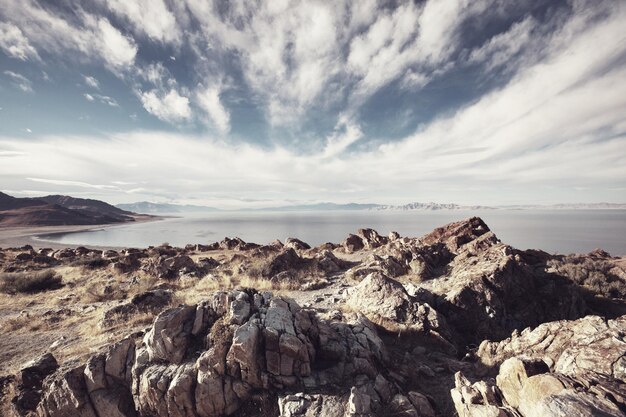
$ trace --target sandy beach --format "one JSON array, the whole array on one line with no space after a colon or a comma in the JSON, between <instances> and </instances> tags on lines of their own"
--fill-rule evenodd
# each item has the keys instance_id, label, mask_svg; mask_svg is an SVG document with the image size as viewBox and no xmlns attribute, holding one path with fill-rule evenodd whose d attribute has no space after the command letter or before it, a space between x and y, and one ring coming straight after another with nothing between
<instances>
[{"instance_id":1,"label":"sandy beach","mask_svg":"<svg viewBox=\"0 0 626 417\"><path fill-rule=\"evenodd\" d=\"M68 233L90 231L98 230L110 227L125 225L142 222L158 221L164 218L160 216L140 215L136 215L135 222L123 223L117 223L97 225L74 225L52 226L30 226L8 227L0 227L0 248L19 247L26 245L30 245L36 248L46 247L56 249L71 247L77 247L82 245L62 244L40 239L37 236L62 233ZM96 249L107 249L116 247L103 246Z\"/></svg>"}]
</instances>

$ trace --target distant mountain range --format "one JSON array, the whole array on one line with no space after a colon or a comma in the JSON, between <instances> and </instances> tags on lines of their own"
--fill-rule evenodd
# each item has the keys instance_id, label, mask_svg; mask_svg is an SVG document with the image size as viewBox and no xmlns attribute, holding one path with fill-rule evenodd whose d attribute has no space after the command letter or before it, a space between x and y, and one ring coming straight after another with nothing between
<instances>
[{"instance_id":1,"label":"distant mountain range","mask_svg":"<svg viewBox=\"0 0 626 417\"><path fill-rule=\"evenodd\" d=\"M90 225L119 223L135 221L135 213L123 210L102 201L97 200L77 198L60 195L52 195L34 198L17 198L4 193L0 192L0 226L45 226L68 225Z\"/></svg>"},{"instance_id":2,"label":"distant mountain range","mask_svg":"<svg viewBox=\"0 0 626 417\"><path fill-rule=\"evenodd\" d=\"M528 205L489 206L477 205L462 205L451 203L421 203L417 202L401 205L392 205L355 203L341 204L325 202L321 203L271 207L265 208L244 209L241 211L278 211L282 212L301 211L338 211L359 210L382 211L426 211L449 210L496 210L509 209L514 210L547 209L626 209L626 204L605 203L585 204ZM211 207L192 205L181 205L166 203L139 202L130 204L117 204L118 208L144 214L158 214L195 213L225 211Z\"/></svg>"},{"instance_id":3,"label":"distant mountain range","mask_svg":"<svg viewBox=\"0 0 626 417\"><path fill-rule=\"evenodd\" d=\"M114 206L120 209L137 213L148 214L186 213L203 212L218 211L218 209L206 206L188 205L182 205L163 203L155 203L144 201L142 202L124 204L118 204Z\"/></svg>"}]
</instances>

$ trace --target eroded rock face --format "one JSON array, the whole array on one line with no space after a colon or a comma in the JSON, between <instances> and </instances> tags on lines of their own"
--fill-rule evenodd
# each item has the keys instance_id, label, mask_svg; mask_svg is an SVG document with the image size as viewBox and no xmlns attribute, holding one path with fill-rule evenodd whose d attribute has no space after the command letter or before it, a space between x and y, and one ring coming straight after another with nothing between
<instances>
[{"instance_id":1,"label":"eroded rock face","mask_svg":"<svg viewBox=\"0 0 626 417\"><path fill-rule=\"evenodd\" d=\"M52 354L48 353L24 365L17 375L18 392L13 401L17 415L27 415L28 412L35 410L41 398L41 391L45 377L57 370L58 364L56 360Z\"/></svg>"},{"instance_id":2,"label":"eroded rock face","mask_svg":"<svg viewBox=\"0 0 626 417\"><path fill-rule=\"evenodd\" d=\"M455 351L456 340L444 317L427 303L420 302L414 297L410 296L401 284L379 273L371 273L349 292L347 301L348 305L355 309L372 318L380 318L392 324L402 325L409 329L429 335L449 347L450 351Z\"/></svg>"},{"instance_id":3,"label":"eroded rock face","mask_svg":"<svg viewBox=\"0 0 626 417\"><path fill-rule=\"evenodd\" d=\"M93 356L85 365L60 372L46 380L43 399L38 408L39 415L52 417L76 415L85 416L191 416L212 417L229 415L261 399L288 390L303 393L296 396L286 396L280 402L283 415L367 415L384 409L415 410L411 395L401 393L381 375L381 367L387 359L384 345L369 322L364 317L353 323L321 320L313 310L303 309L292 300L250 290L217 293L209 300L194 306L181 306L161 312L146 335L130 337L110 347L107 352ZM314 393L331 387L339 394L335 396L321 396ZM420 407L419 393L413 393L414 400Z\"/></svg>"},{"instance_id":4,"label":"eroded rock face","mask_svg":"<svg viewBox=\"0 0 626 417\"><path fill-rule=\"evenodd\" d=\"M495 386L491 385L490 391L494 393L491 397L484 395L479 386L489 385L489 381L481 381L471 384L462 375L458 374L455 388L451 392L459 415L475 416L488 409L490 413L505 413L527 417L576 416L623 416L626 409L626 386L623 375L626 351L624 336L626 329L625 317L606 321L598 317L591 316L574 321L561 321L544 324L533 330L528 329L500 342L484 342L479 349L477 358L489 367L499 367Z\"/></svg>"},{"instance_id":5,"label":"eroded rock face","mask_svg":"<svg viewBox=\"0 0 626 417\"><path fill-rule=\"evenodd\" d=\"M588 316L574 321L560 321L545 323L533 329L528 328L520 332L514 332L510 337L499 342L483 341L479 347L477 355L481 363L489 367L498 366L508 358L523 355L527 357L544 360L552 370L574 377L592 373L619 380L626 380L626 359L624 355L626 351L626 315L610 321L597 316Z\"/></svg>"},{"instance_id":6,"label":"eroded rock face","mask_svg":"<svg viewBox=\"0 0 626 417\"><path fill-rule=\"evenodd\" d=\"M544 322L563 319L576 319L585 315L588 309L580 288L563 278L546 274L525 263L509 246L498 243L490 232L485 232L474 240L467 242L468 235L453 240L454 244L446 243L457 250L452 261L447 265L445 274L417 284L422 292L421 298L436 308L468 343L478 343L487 338L506 338L512 330L538 325Z\"/></svg>"}]
</instances>

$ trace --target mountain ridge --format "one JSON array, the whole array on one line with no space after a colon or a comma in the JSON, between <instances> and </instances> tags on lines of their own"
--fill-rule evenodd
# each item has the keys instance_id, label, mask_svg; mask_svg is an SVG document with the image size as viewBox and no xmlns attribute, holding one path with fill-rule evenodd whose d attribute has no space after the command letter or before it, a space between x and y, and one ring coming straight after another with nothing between
<instances>
[{"instance_id":1,"label":"mountain ridge","mask_svg":"<svg viewBox=\"0 0 626 417\"><path fill-rule=\"evenodd\" d=\"M143 201L142 202L119 204L114 206L118 208L144 214L169 213L189 213L243 211L248 212L289 211L347 211L351 210L366 211L428 211L451 210L531 210L535 209L556 210L577 210L600 209L605 210L626 209L626 203L564 203L549 205L464 205L453 203L441 203L429 202L425 203L415 202L398 205L371 203L340 203L325 202L306 204L288 205L258 208L230 209L220 209L213 207L197 205L181 205L173 203L158 203Z\"/></svg>"},{"instance_id":2,"label":"mountain ridge","mask_svg":"<svg viewBox=\"0 0 626 417\"><path fill-rule=\"evenodd\" d=\"M62 195L51 195L33 198L32 197L22 198L14 197L0 191L0 226L10 227L27 226L95 225L129 222L135 221L135 213L123 210L100 200L78 198Z\"/></svg>"}]
</instances>

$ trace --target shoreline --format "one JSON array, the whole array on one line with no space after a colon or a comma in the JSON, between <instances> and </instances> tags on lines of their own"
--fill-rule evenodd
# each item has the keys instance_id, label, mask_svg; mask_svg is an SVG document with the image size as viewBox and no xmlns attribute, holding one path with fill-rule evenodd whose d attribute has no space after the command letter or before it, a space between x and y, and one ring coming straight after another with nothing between
<instances>
[{"instance_id":1,"label":"shoreline","mask_svg":"<svg viewBox=\"0 0 626 417\"><path fill-rule=\"evenodd\" d=\"M19 247L29 245L36 249L45 248L59 249L80 247L86 245L62 243L58 243L44 239L41 237L81 232L94 231L119 226L159 221L169 218L168 216L140 215L136 215L134 222L113 223L93 225L72 225L50 226L16 226L0 228L0 248ZM89 245L90 248L97 249L119 249L124 247L118 246L93 246Z\"/></svg>"}]
</instances>

